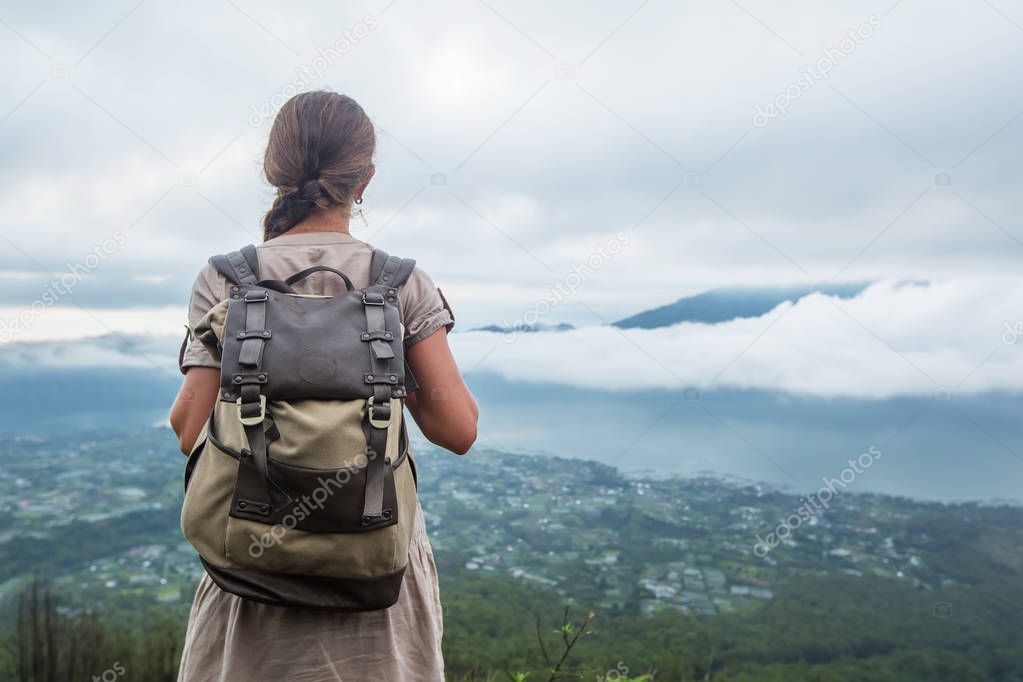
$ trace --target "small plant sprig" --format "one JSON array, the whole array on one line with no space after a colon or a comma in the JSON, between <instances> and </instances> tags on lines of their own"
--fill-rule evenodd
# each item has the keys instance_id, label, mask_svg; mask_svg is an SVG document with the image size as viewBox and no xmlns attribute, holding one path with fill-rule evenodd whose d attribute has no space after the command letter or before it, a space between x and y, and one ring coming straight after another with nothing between
<instances>
[{"instance_id":1,"label":"small plant sprig","mask_svg":"<svg viewBox=\"0 0 1023 682\"><path fill-rule=\"evenodd\" d=\"M594 634L589 626L596 616L591 610L576 626L570 620L570 607L566 606L563 615L562 623L556 631L561 635L563 649L557 661L553 663L543 640L540 621L537 617L537 637L541 652L550 675L547 682L552 682L570 676L581 676L581 671L572 671L564 667L567 661L577 643L584 637Z\"/></svg>"}]
</instances>

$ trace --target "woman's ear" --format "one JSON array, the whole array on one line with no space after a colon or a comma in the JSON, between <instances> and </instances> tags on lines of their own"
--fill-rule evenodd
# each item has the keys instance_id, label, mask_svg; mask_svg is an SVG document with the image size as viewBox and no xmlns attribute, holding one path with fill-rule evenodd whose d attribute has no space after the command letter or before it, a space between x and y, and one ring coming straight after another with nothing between
<instances>
[{"instance_id":1,"label":"woman's ear","mask_svg":"<svg viewBox=\"0 0 1023 682\"><path fill-rule=\"evenodd\" d=\"M375 164L371 163L368 168L365 179L364 180L357 189L356 197L361 198L366 188L374 176L375 174Z\"/></svg>"}]
</instances>

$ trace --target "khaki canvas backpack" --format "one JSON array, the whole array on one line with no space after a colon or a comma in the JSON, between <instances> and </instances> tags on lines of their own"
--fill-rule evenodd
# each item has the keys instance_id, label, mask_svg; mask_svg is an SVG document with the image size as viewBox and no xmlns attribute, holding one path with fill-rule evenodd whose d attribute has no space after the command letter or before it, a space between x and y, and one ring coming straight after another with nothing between
<instances>
[{"instance_id":1,"label":"khaki canvas backpack","mask_svg":"<svg viewBox=\"0 0 1023 682\"><path fill-rule=\"evenodd\" d=\"M347 611L381 610L397 602L407 561L417 506L416 480L403 417L404 398L415 382L406 370L398 296L415 263L374 250L369 287L356 290L344 272L317 265L282 281L260 280L256 248L252 246L209 260L230 284L230 297L210 310L195 329L196 337L221 363L220 395L203 434L187 459L181 525L185 536L197 550L207 573L220 588L245 598L274 605ZM316 272L343 279L347 292L335 297L296 294L290 286Z\"/></svg>"}]
</instances>

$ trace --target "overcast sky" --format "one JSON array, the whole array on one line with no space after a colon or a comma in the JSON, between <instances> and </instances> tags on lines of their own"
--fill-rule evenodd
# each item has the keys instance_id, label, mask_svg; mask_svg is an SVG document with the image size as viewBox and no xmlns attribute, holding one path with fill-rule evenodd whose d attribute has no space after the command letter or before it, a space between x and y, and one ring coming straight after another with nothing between
<instances>
[{"instance_id":1,"label":"overcast sky","mask_svg":"<svg viewBox=\"0 0 1023 682\"><path fill-rule=\"evenodd\" d=\"M1004 279L1017 277L1023 251L1020 148L1023 141L1023 2L1016 0L781 2L508 2L503 0L283 3L225 0L128 2L21 2L0 11L0 210L0 318L9 319L45 293L48 281L103 256L34 326L55 335L95 334L107 327L164 333L181 324L190 281L209 255L255 241L272 193L260 176L260 160L273 112L293 89L331 88L357 98L379 128L378 172L365 197L366 222L352 225L354 234L392 252L416 258L449 295L463 328L515 318L609 242L627 242L544 321L590 324L617 318L719 285L831 281L954 281L939 300L963 301L949 291L967 291L976 305L1007 290ZM973 356L997 341L1009 307L990 316Z\"/></svg>"}]
</instances>

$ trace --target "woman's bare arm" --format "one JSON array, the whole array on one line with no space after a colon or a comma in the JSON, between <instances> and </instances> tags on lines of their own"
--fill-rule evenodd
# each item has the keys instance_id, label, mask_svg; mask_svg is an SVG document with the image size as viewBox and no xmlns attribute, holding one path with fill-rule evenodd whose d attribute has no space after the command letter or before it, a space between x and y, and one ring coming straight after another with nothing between
<instances>
[{"instance_id":1,"label":"woman's bare arm","mask_svg":"<svg viewBox=\"0 0 1023 682\"><path fill-rule=\"evenodd\" d=\"M427 438L433 443L459 454L465 454L475 441L477 435L478 407L474 398L462 378L448 345L446 330L441 329L408 348L408 361L412 372L419 386L418 390L408 395L407 406L415 421Z\"/></svg>"},{"instance_id":2,"label":"woman's bare arm","mask_svg":"<svg viewBox=\"0 0 1023 682\"><path fill-rule=\"evenodd\" d=\"M190 452L210 414L218 397L220 380L220 369L205 367L192 367L187 370L182 386L170 412L170 424L179 438L179 448L186 454Z\"/></svg>"}]
</instances>

